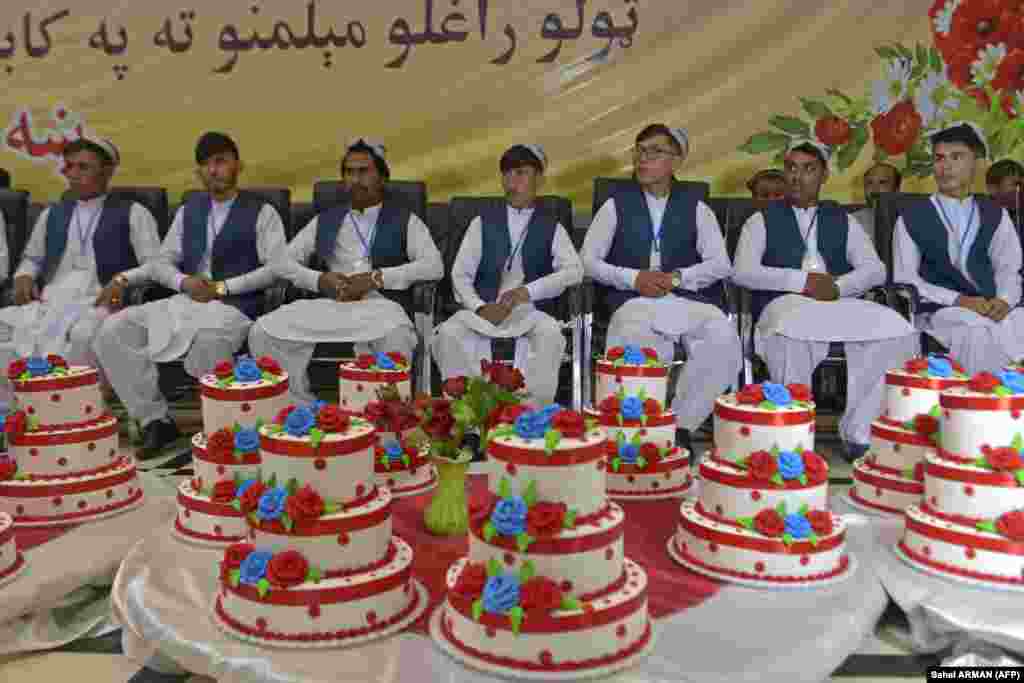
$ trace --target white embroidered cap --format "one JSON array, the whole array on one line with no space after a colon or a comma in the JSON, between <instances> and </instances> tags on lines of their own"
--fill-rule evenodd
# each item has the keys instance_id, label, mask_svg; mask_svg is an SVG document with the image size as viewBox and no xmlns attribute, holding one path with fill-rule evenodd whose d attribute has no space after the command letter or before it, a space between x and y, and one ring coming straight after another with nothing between
<instances>
[{"instance_id":1,"label":"white embroidered cap","mask_svg":"<svg viewBox=\"0 0 1024 683\"><path fill-rule=\"evenodd\" d=\"M386 149L382 142L361 136L352 139L346 146L346 151L350 150L357 145L362 144L370 148L379 158L384 159L386 158Z\"/></svg>"},{"instance_id":2,"label":"white embroidered cap","mask_svg":"<svg viewBox=\"0 0 1024 683\"><path fill-rule=\"evenodd\" d=\"M689 152L689 139L687 129L680 127L670 127L669 130L674 140L678 143L681 148L681 154L683 157L687 157Z\"/></svg>"},{"instance_id":3,"label":"white embroidered cap","mask_svg":"<svg viewBox=\"0 0 1024 683\"><path fill-rule=\"evenodd\" d=\"M547 158L543 148L540 144L532 143L524 143L520 145L530 151L540 162L543 168L546 169L548 164Z\"/></svg>"},{"instance_id":4,"label":"white embroidered cap","mask_svg":"<svg viewBox=\"0 0 1024 683\"><path fill-rule=\"evenodd\" d=\"M986 137L982 129L973 121L956 121L933 133L928 137L934 147L934 138L940 135L960 129L966 129L962 131L966 135L975 137L980 144L984 151L984 157L989 158L990 152Z\"/></svg>"},{"instance_id":5,"label":"white embroidered cap","mask_svg":"<svg viewBox=\"0 0 1024 683\"><path fill-rule=\"evenodd\" d=\"M808 146L818 151L821 155L827 169L831 170L831 161L832 151L830 147L819 141L809 138L793 138L787 148L787 153L799 147Z\"/></svg>"},{"instance_id":6,"label":"white embroidered cap","mask_svg":"<svg viewBox=\"0 0 1024 683\"><path fill-rule=\"evenodd\" d=\"M109 156L112 161L112 164L116 166L120 164L120 155L118 149L110 140L96 136L82 137L84 141L95 145L100 148Z\"/></svg>"}]
</instances>

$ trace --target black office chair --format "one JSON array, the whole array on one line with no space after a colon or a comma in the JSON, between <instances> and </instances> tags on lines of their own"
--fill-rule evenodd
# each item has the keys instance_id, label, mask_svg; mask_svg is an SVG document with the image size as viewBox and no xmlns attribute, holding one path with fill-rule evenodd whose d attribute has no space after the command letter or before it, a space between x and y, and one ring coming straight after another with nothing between
<instances>
[{"instance_id":1,"label":"black office chair","mask_svg":"<svg viewBox=\"0 0 1024 683\"><path fill-rule=\"evenodd\" d=\"M468 228L473 219L496 205L504 206L505 199L500 196L453 197L449 203L450 226L447 252L445 256L446 285L439 299L438 321L443 322L463 308L457 302L451 287L451 270ZM582 384L583 350L580 314L581 286L573 286L565 290L558 298L538 303L537 308L549 314L558 321L567 340L570 351L569 359L571 363L571 401L574 409L579 410L582 404ZM536 198L536 210L552 214L571 236L572 232L572 204L566 197L546 195ZM514 359L515 339L495 339L492 345L493 358L507 362Z\"/></svg>"},{"instance_id":2,"label":"black office chair","mask_svg":"<svg viewBox=\"0 0 1024 683\"><path fill-rule=\"evenodd\" d=\"M13 290L11 283L15 272L19 263L32 226L29 222L30 198L30 193L26 191L6 189L0 189L0 211L3 215L5 223L5 234L8 250L8 275L0 285L0 299L3 305L10 305L13 301Z\"/></svg>"}]
</instances>

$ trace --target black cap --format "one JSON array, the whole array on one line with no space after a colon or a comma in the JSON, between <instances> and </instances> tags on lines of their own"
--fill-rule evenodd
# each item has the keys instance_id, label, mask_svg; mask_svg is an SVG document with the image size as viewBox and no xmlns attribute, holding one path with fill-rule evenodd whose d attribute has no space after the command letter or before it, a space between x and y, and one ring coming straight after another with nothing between
<instances>
[{"instance_id":1,"label":"black cap","mask_svg":"<svg viewBox=\"0 0 1024 683\"><path fill-rule=\"evenodd\" d=\"M207 132L202 135L196 145L195 152L195 159L197 164L203 164L213 155L225 152L229 152L233 154L236 159L240 158L238 147L231 137L223 133L217 132Z\"/></svg>"}]
</instances>

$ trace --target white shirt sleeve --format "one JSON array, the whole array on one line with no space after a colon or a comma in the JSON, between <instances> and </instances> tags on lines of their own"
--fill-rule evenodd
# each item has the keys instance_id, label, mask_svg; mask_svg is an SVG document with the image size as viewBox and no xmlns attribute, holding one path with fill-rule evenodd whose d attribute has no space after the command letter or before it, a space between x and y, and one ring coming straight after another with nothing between
<instances>
[{"instance_id":1,"label":"white shirt sleeve","mask_svg":"<svg viewBox=\"0 0 1024 683\"><path fill-rule=\"evenodd\" d=\"M894 230L894 281L915 286L920 296L925 300L944 306L954 305L959 295L959 292L926 282L919 274L921 258L920 252L916 244L907 231L902 216L897 221ZM1018 267L1019 265L1019 250L1018 252Z\"/></svg>"},{"instance_id":2,"label":"white shirt sleeve","mask_svg":"<svg viewBox=\"0 0 1024 683\"><path fill-rule=\"evenodd\" d=\"M478 216L473 218L468 227L464 236L452 267L451 279L456 301L465 308L474 312L486 303L478 294L475 288L475 280L482 256L482 219Z\"/></svg>"},{"instance_id":3,"label":"white shirt sleeve","mask_svg":"<svg viewBox=\"0 0 1024 683\"><path fill-rule=\"evenodd\" d=\"M712 210L701 200L697 206L696 215L697 237L697 249L702 261L690 267L679 269L682 289L696 291L707 287L717 281L730 276L733 271L718 221Z\"/></svg>"},{"instance_id":4,"label":"white shirt sleeve","mask_svg":"<svg viewBox=\"0 0 1024 683\"><path fill-rule=\"evenodd\" d=\"M319 292L319 280L321 273L308 267L309 260L316 248L316 238L318 227L318 217L314 217L307 224L291 241L286 248L280 251L278 258L274 260L272 267L276 276L287 280L296 286L309 291Z\"/></svg>"},{"instance_id":5,"label":"white shirt sleeve","mask_svg":"<svg viewBox=\"0 0 1024 683\"><path fill-rule=\"evenodd\" d=\"M855 217L847 215L848 225L847 258L853 269L848 273L834 279L841 297L855 297L876 286L882 285L885 281L885 268L879 257L862 224Z\"/></svg>"},{"instance_id":6,"label":"white shirt sleeve","mask_svg":"<svg viewBox=\"0 0 1024 683\"><path fill-rule=\"evenodd\" d=\"M1007 212L1003 209L1000 223L996 230L989 247L989 257L993 268L997 296L1013 308L1020 302L1021 294L1021 275L1022 251L1018 234Z\"/></svg>"},{"instance_id":7,"label":"white shirt sleeve","mask_svg":"<svg viewBox=\"0 0 1024 683\"><path fill-rule=\"evenodd\" d=\"M35 279L39 276L45 258L45 235L48 217L51 209L48 207L41 212L32 230L31 234L23 252L15 277L26 275Z\"/></svg>"},{"instance_id":8,"label":"white shirt sleeve","mask_svg":"<svg viewBox=\"0 0 1024 683\"><path fill-rule=\"evenodd\" d=\"M241 294L265 289L274 283L276 276L272 264L286 247L286 239L282 219L273 205L265 202L258 216L256 228L257 238L257 252L261 267L225 281L226 286L229 294Z\"/></svg>"},{"instance_id":9,"label":"white shirt sleeve","mask_svg":"<svg viewBox=\"0 0 1024 683\"><path fill-rule=\"evenodd\" d=\"M585 273L600 283L622 290L632 290L639 270L615 266L605 261L614 239L617 226L617 217L614 199L608 199L599 209L587 231L582 251L582 260Z\"/></svg>"},{"instance_id":10,"label":"white shirt sleeve","mask_svg":"<svg viewBox=\"0 0 1024 683\"><path fill-rule=\"evenodd\" d=\"M757 291L779 291L801 293L806 285L807 272L800 269L763 266L762 262L766 245L766 229L763 214L759 212L751 216L743 226L737 248L733 278L736 283L743 287Z\"/></svg>"},{"instance_id":11,"label":"white shirt sleeve","mask_svg":"<svg viewBox=\"0 0 1024 683\"><path fill-rule=\"evenodd\" d=\"M407 252L409 263L381 269L382 289L389 290L406 290L417 282L440 280L445 272L441 256L424 222L415 214L411 214L407 226Z\"/></svg>"},{"instance_id":12,"label":"white shirt sleeve","mask_svg":"<svg viewBox=\"0 0 1024 683\"><path fill-rule=\"evenodd\" d=\"M181 284L187 276L180 271L183 260L183 227L184 207L180 207L177 211L170 227L163 241L158 255L150 266L151 278L166 287L181 292Z\"/></svg>"},{"instance_id":13,"label":"white shirt sleeve","mask_svg":"<svg viewBox=\"0 0 1024 683\"><path fill-rule=\"evenodd\" d=\"M556 226L552 247L552 273L525 285L529 293L531 301L549 299L560 296L568 287L578 284L582 281L583 273L583 266L580 258L565 228L559 222Z\"/></svg>"},{"instance_id":14,"label":"white shirt sleeve","mask_svg":"<svg viewBox=\"0 0 1024 683\"><path fill-rule=\"evenodd\" d=\"M141 204L136 202L131 205L130 212L130 240L137 259L140 265L122 273L131 285L143 283L151 279L151 262L158 257L160 250L160 243L157 224L155 219L149 210Z\"/></svg>"},{"instance_id":15,"label":"white shirt sleeve","mask_svg":"<svg viewBox=\"0 0 1024 683\"><path fill-rule=\"evenodd\" d=\"M4 215L0 211L0 282L6 281L10 275L9 268L9 251L6 236L6 223Z\"/></svg>"}]
</instances>

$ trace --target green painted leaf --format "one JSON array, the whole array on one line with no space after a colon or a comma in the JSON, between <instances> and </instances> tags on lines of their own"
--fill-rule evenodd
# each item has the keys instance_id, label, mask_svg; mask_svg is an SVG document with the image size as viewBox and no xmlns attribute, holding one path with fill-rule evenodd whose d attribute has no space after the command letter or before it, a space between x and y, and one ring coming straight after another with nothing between
<instances>
[{"instance_id":1,"label":"green painted leaf","mask_svg":"<svg viewBox=\"0 0 1024 683\"><path fill-rule=\"evenodd\" d=\"M555 450L559 444L561 439L561 434L559 431L552 429L548 429L545 433L545 451L550 454Z\"/></svg>"},{"instance_id":2,"label":"green painted leaf","mask_svg":"<svg viewBox=\"0 0 1024 683\"><path fill-rule=\"evenodd\" d=\"M526 532L522 532L516 535L516 540L517 546L520 552L526 552L529 546L535 539Z\"/></svg>"},{"instance_id":3,"label":"green painted leaf","mask_svg":"<svg viewBox=\"0 0 1024 683\"><path fill-rule=\"evenodd\" d=\"M520 630L524 615L524 611L521 607L517 606L512 608L506 613L510 620L514 634L519 635Z\"/></svg>"},{"instance_id":4,"label":"green painted leaf","mask_svg":"<svg viewBox=\"0 0 1024 683\"><path fill-rule=\"evenodd\" d=\"M486 541L491 541L497 533L497 531L493 524L489 521L484 524L483 531L484 537Z\"/></svg>"},{"instance_id":5,"label":"green painted leaf","mask_svg":"<svg viewBox=\"0 0 1024 683\"><path fill-rule=\"evenodd\" d=\"M754 521L752 517L739 517L735 519L740 525L748 529L754 529Z\"/></svg>"},{"instance_id":6,"label":"green painted leaf","mask_svg":"<svg viewBox=\"0 0 1024 683\"><path fill-rule=\"evenodd\" d=\"M563 596L559 609L564 610L581 610L582 606L580 602L577 598L567 596Z\"/></svg>"},{"instance_id":7,"label":"green painted leaf","mask_svg":"<svg viewBox=\"0 0 1024 683\"><path fill-rule=\"evenodd\" d=\"M563 520L563 528L570 529L574 528L576 522L577 512L578 511L569 509L565 514Z\"/></svg>"},{"instance_id":8,"label":"green painted leaf","mask_svg":"<svg viewBox=\"0 0 1024 683\"><path fill-rule=\"evenodd\" d=\"M770 411L777 411L777 405L770 401L762 401L758 406L758 408Z\"/></svg>"},{"instance_id":9,"label":"green painted leaf","mask_svg":"<svg viewBox=\"0 0 1024 683\"><path fill-rule=\"evenodd\" d=\"M531 479L528 483L522 494L522 498L528 507L532 507L537 502L538 496L536 481Z\"/></svg>"},{"instance_id":10,"label":"green painted leaf","mask_svg":"<svg viewBox=\"0 0 1024 683\"><path fill-rule=\"evenodd\" d=\"M240 500L236 498L232 500L231 505L232 508L237 511L241 511L241 507Z\"/></svg>"},{"instance_id":11,"label":"green painted leaf","mask_svg":"<svg viewBox=\"0 0 1024 683\"><path fill-rule=\"evenodd\" d=\"M791 138L787 135L773 132L760 132L751 136L738 150L753 155L757 155L780 150L784 150L788 145Z\"/></svg>"},{"instance_id":12,"label":"green painted leaf","mask_svg":"<svg viewBox=\"0 0 1024 683\"><path fill-rule=\"evenodd\" d=\"M778 486L785 486L784 481L778 472L771 477L770 481L774 484Z\"/></svg>"},{"instance_id":13,"label":"green painted leaf","mask_svg":"<svg viewBox=\"0 0 1024 683\"><path fill-rule=\"evenodd\" d=\"M241 574L239 569L235 569L230 572L229 577L229 582L232 587L238 587L240 580L240 576Z\"/></svg>"},{"instance_id":14,"label":"green painted leaf","mask_svg":"<svg viewBox=\"0 0 1024 683\"><path fill-rule=\"evenodd\" d=\"M521 584L525 583L535 576L536 572L535 566L532 561L526 560L521 566L519 572L519 579Z\"/></svg>"},{"instance_id":15,"label":"green painted leaf","mask_svg":"<svg viewBox=\"0 0 1024 683\"><path fill-rule=\"evenodd\" d=\"M834 115L827 105L819 101L801 97L800 100L804 110L811 118L818 119Z\"/></svg>"},{"instance_id":16,"label":"green painted leaf","mask_svg":"<svg viewBox=\"0 0 1024 683\"><path fill-rule=\"evenodd\" d=\"M507 499L512 496L510 483L504 476L499 483L499 496L503 499Z\"/></svg>"},{"instance_id":17,"label":"green painted leaf","mask_svg":"<svg viewBox=\"0 0 1024 683\"><path fill-rule=\"evenodd\" d=\"M286 531L291 532L294 525L293 521L287 513L282 513L280 520Z\"/></svg>"},{"instance_id":18,"label":"green painted leaf","mask_svg":"<svg viewBox=\"0 0 1024 683\"><path fill-rule=\"evenodd\" d=\"M794 117L777 115L769 118L769 123L776 128L792 135L803 137L810 137L811 132L808 124L801 119Z\"/></svg>"},{"instance_id":19,"label":"green painted leaf","mask_svg":"<svg viewBox=\"0 0 1024 683\"><path fill-rule=\"evenodd\" d=\"M984 520L977 523L976 527L980 530L995 534L998 533L995 523L991 520Z\"/></svg>"},{"instance_id":20,"label":"green painted leaf","mask_svg":"<svg viewBox=\"0 0 1024 683\"><path fill-rule=\"evenodd\" d=\"M269 581L265 578L261 578L257 584L257 588L260 599L261 598L265 597L270 588Z\"/></svg>"},{"instance_id":21,"label":"green painted leaf","mask_svg":"<svg viewBox=\"0 0 1024 683\"><path fill-rule=\"evenodd\" d=\"M620 468L621 464L621 458L616 455L611 462L612 468L614 472L618 472Z\"/></svg>"},{"instance_id":22,"label":"green painted leaf","mask_svg":"<svg viewBox=\"0 0 1024 683\"><path fill-rule=\"evenodd\" d=\"M474 621L479 622L483 612L483 604L482 599L478 599L473 602L472 607L472 614Z\"/></svg>"},{"instance_id":23,"label":"green painted leaf","mask_svg":"<svg viewBox=\"0 0 1024 683\"><path fill-rule=\"evenodd\" d=\"M491 558L487 564L487 573L488 577L500 575L502 572L502 566L500 562L495 558Z\"/></svg>"}]
</instances>

